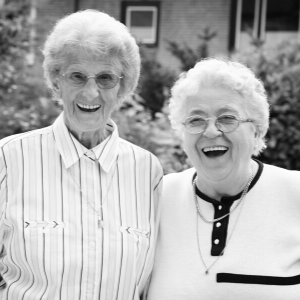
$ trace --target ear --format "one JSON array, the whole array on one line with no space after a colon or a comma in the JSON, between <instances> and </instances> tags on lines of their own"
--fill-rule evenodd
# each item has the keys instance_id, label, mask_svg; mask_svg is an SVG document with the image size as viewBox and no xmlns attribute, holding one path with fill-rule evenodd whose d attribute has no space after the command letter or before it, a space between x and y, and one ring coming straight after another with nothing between
<instances>
[{"instance_id":1,"label":"ear","mask_svg":"<svg viewBox=\"0 0 300 300\"><path fill-rule=\"evenodd\" d=\"M55 78L53 82L52 81L54 91L56 92L59 91L60 87L59 89L59 83L58 78Z\"/></svg>"},{"instance_id":2,"label":"ear","mask_svg":"<svg viewBox=\"0 0 300 300\"><path fill-rule=\"evenodd\" d=\"M53 82L52 81L53 88L53 92L56 96L57 99L61 98L61 91L59 83L58 78L55 78Z\"/></svg>"}]
</instances>

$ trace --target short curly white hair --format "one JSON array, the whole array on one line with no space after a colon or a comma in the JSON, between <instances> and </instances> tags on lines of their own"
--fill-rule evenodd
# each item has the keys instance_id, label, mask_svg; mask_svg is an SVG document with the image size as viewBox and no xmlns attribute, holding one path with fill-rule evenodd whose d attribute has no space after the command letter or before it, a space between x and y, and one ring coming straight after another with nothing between
<instances>
[{"instance_id":1,"label":"short curly white hair","mask_svg":"<svg viewBox=\"0 0 300 300\"><path fill-rule=\"evenodd\" d=\"M250 118L254 120L254 124L257 129L257 146L254 151L253 155L257 155L266 148L265 138L269 125L269 104L267 98L265 89L262 82L255 75L253 71L241 63L236 61L232 61L222 58L208 58L200 61L191 69L187 72L183 73L175 83L171 91L171 96L169 106L170 113L169 117L173 128L178 131L179 135L183 137L184 126L183 123L186 117L185 112L185 108L187 97L197 94L201 88L221 87L230 89L242 95L246 102L246 108Z\"/></svg>"},{"instance_id":2,"label":"short curly white hair","mask_svg":"<svg viewBox=\"0 0 300 300\"><path fill-rule=\"evenodd\" d=\"M140 68L141 60L138 45L126 26L107 14L96 10L89 9L71 14L59 20L46 40L43 51L44 57L44 74L47 84L52 91L54 87L53 84L55 78L59 73L61 69L67 62L69 58L75 55L81 50L95 58L95 63L98 58L109 61L118 58L122 66L122 74L124 78L121 80L118 98L119 104L136 89L140 73Z\"/></svg>"}]
</instances>

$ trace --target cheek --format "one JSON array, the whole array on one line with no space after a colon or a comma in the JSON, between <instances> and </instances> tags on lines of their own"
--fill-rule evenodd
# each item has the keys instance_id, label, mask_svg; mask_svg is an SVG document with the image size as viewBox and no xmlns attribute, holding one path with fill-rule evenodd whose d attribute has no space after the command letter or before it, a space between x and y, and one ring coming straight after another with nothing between
<instances>
[{"instance_id":1,"label":"cheek","mask_svg":"<svg viewBox=\"0 0 300 300\"><path fill-rule=\"evenodd\" d=\"M199 151L201 151L199 147L198 148L198 143L199 139L197 135L187 135L184 137L183 146L184 144L184 149L186 153L190 158L193 156L198 156Z\"/></svg>"},{"instance_id":2,"label":"cheek","mask_svg":"<svg viewBox=\"0 0 300 300\"><path fill-rule=\"evenodd\" d=\"M239 140L237 150L238 151L240 156L244 156L248 157L252 155L253 153L254 146L255 142L253 137L253 139L251 139L248 134L248 138L244 134L244 137L243 138Z\"/></svg>"}]
</instances>

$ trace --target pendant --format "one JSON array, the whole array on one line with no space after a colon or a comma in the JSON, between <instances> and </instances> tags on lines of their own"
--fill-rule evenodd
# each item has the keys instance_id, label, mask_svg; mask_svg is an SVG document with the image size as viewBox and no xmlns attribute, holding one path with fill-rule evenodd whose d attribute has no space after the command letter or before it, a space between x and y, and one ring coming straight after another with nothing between
<instances>
[{"instance_id":1,"label":"pendant","mask_svg":"<svg viewBox=\"0 0 300 300\"><path fill-rule=\"evenodd\" d=\"M206 276L207 275L209 274L209 270L207 269L205 272Z\"/></svg>"},{"instance_id":2,"label":"pendant","mask_svg":"<svg viewBox=\"0 0 300 300\"><path fill-rule=\"evenodd\" d=\"M98 219L98 228L103 228L104 226L104 224L103 219L102 221L99 217Z\"/></svg>"}]
</instances>

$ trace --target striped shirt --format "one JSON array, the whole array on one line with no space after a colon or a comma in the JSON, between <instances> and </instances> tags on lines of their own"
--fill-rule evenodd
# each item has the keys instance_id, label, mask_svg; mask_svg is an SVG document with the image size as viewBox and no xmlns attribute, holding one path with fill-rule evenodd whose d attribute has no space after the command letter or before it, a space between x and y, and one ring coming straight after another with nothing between
<instances>
[{"instance_id":1,"label":"striped shirt","mask_svg":"<svg viewBox=\"0 0 300 300\"><path fill-rule=\"evenodd\" d=\"M138 300L152 269L160 208L162 169L156 157L150 153L120 138L115 124L111 119L106 128L112 132L108 138L92 150L88 150L72 136L65 125L62 113L52 126L30 132L8 137L0 141L0 252L0 272L3 278L0 299L19 300L48 299L75 300L80 299L99 300Z\"/></svg>"}]
</instances>

